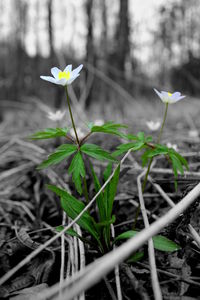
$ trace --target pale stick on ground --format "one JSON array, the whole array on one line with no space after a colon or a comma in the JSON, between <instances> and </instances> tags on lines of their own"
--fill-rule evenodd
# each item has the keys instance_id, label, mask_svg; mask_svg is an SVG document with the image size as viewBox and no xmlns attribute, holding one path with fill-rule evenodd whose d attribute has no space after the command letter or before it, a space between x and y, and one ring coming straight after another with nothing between
<instances>
[{"instance_id":1,"label":"pale stick on ground","mask_svg":"<svg viewBox=\"0 0 200 300\"><path fill-rule=\"evenodd\" d=\"M85 267L85 251L83 242L79 239L78 238L79 252L79 262L80 260L79 268L81 272ZM79 235L80 236L82 237L82 233L80 228L79 225L75 224L75 229ZM85 294L83 291L83 293L79 295L79 300L85 300Z\"/></svg>"},{"instance_id":2,"label":"pale stick on ground","mask_svg":"<svg viewBox=\"0 0 200 300\"><path fill-rule=\"evenodd\" d=\"M64 274L65 264L65 237L64 233L61 237L61 259L60 276L60 297L61 295L62 291L62 287L64 280L64 276L65 278ZM64 226L66 222L66 214L63 210L63 214L62 225Z\"/></svg>"},{"instance_id":3,"label":"pale stick on ground","mask_svg":"<svg viewBox=\"0 0 200 300\"><path fill-rule=\"evenodd\" d=\"M152 238L151 237L148 241L148 251L149 261L151 276L152 287L154 295L155 300L160 300L162 299L162 295L158 278L156 266L155 254L153 242ZM140 203L141 211L143 218L144 224L146 229L148 229L150 225L149 224L144 201L142 190L141 178L146 175L146 170L145 170L137 177L138 193Z\"/></svg>"},{"instance_id":4,"label":"pale stick on ground","mask_svg":"<svg viewBox=\"0 0 200 300\"><path fill-rule=\"evenodd\" d=\"M139 248L150 238L158 233L166 226L172 222L190 206L196 199L200 194L200 183L195 186L193 190L188 193L182 200L165 214L152 224L151 224L149 228L143 230L134 237L130 239L122 245L115 250L105 255L88 266L84 270L77 273L72 280L66 281L64 285L67 290L63 294L63 299L68 300L73 299L77 295L86 290L95 284L104 276L114 269L115 265L119 264L126 259L135 251ZM39 295L35 300L47 299L57 293L59 289L58 284L46 290Z\"/></svg>"},{"instance_id":5,"label":"pale stick on ground","mask_svg":"<svg viewBox=\"0 0 200 300\"><path fill-rule=\"evenodd\" d=\"M122 300L122 294L120 281L119 270L119 266L118 264L115 268L115 279L116 283L117 297L118 300ZM111 232L113 240L115 239L115 232L113 224L111 224ZM113 247L114 251L115 249L115 244Z\"/></svg>"}]
</instances>

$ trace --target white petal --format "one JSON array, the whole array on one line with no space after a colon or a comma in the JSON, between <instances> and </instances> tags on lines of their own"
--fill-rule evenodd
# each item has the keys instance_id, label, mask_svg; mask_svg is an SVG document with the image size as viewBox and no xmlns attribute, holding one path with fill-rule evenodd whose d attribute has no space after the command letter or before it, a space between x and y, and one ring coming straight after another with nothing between
<instances>
[{"instance_id":1,"label":"white petal","mask_svg":"<svg viewBox=\"0 0 200 300\"><path fill-rule=\"evenodd\" d=\"M60 71L61 73L61 70L56 67L52 67L54 68L51 68L51 72L55 79L58 79L58 75Z\"/></svg>"},{"instance_id":2,"label":"white petal","mask_svg":"<svg viewBox=\"0 0 200 300\"><path fill-rule=\"evenodd\" d=\"M160 98L161 99L162 99L162 95L159 91L154 88L154 90L156 93Z\"/></svg>"},{"instance_id":3,"label":"white petal","mask_svg":"<svg viewBox=\"0 0 200 300\"><path fill-rule=\"evenodd\" d=\"M82 63L81 65L72 71L72 76L74 77L75 76L82 70L83 66Z\"/></svg>"},{"instance_id":4,"label":"white petal","mask_svg":"<svg viewBox=\"0 0 200 300\"><path fill-rule=\"evenodd\" d=\"M67 83L67 79L63 78L59 80L55 80L57 81L55 82L58 86L59 85L65 86Z\"/></svg>"},{"instance_id":5,"label":"white petal","mask_svg":"<svg viewBox=\"0 0 200 300\"><path fill-rule=\"evenodd\" d=\"M80 74L77 75L72 77L68 80L67 81L67 85L71 84L76 78L80 76Z\"/></svg>"},{"instance_id":6,"label":"white petal","mask_svg":"<svg viewBox=\"0 0 200 300\"><path fill-rule=\"evenodd\" d=\"M177 101L181 100L182 99L186 97L184 96L174 96L173 99Z\"/></svg>"},{"instance_id":7,"label":"white petal","mask_svg":"<svg viewBox=\"0 0 200 300\"><path fill-rule=\"evenodd\" d=\"M176 98L175 99L181 96L181 93L179 92L175 92L172 94L172 98Z\"/></svg>"},{"instance_id":8,"label":"white petal","mask_svg":"<svg viewBox=\"0 0 200 300\"><path fill-rule=\"evenodd\" d=\"M180 96L179 99L180 100L186 97L187 96L182 95L184 96Z\"/></svg>"},{"instance_id":9,"label":"white petal","mask_svg":"<svg viewBox=\"0 0 200 300\"><path fill-rule=\"evenodd\" d=\"M64 70L64 72L69 72L67 71L71 72L72 70L72 65L67 65Z\"/></svg>"},{"instance_id":10,"label":"white petal","mask_svg":"<svg viewBox=\"0 0 200 300\"><path fill-rule=\"evenodd\" d=\"M175 103L181 100L182 98L183 97L178 97L180 98L175 99L174 98L172 103Z\"/></svg>"},{"instance_id":11,"label":"white petal","mask_svg":"<svg viewBox=\"0 0 200 300\"><path fill-rule=\"evenodd\" d=\"M161 91L162 96L166 98L170 98L173 97L169 95L168 92L164 91Z\"/></svg>"},{"instance_id":12,"label":"white petal","mask_svg":"<svg viewBox=\"0 0 200 300\"><path fill-rule=\"evenodd\" d=\"M40 76L41 79L51 82L56 84L56 79L52 77L48 76Z\"/></svg>"}]
</instances>

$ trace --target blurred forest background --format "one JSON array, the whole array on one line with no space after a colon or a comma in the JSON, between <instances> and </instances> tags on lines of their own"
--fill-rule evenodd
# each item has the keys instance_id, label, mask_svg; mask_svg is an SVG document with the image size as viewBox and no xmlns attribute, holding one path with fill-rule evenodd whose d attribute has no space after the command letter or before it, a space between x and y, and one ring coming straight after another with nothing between
<instances>
[{"instance_id":1,"label":"blurred forest background","mask_svg":"<svg viewBox=\"0 0 200 300\"><path fill-rule=\"evenodd\" d=\"M134 99L155 97L152 90L153 87L172 91L177 90L197 98L200 92L200 0L194 0L128 0L76 0L0 0L0 94L0 100L20 101L29 97L35 98L58 108L62 105L64 94L63 89L41 80L39 75L50 75L50 67L57 66L63 68L68 64L72 63L76 68L80 63L84 63L84 69L81 73L80 79L74 82L73 87L78 100L83 108L88 109L99 102L104 103L129 102Z\"/></svg>"}]
</instances>

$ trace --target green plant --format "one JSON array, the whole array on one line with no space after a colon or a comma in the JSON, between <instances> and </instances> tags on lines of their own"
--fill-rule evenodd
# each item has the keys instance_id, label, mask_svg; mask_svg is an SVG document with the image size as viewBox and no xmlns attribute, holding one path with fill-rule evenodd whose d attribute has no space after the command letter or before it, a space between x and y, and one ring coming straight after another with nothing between
<instances>
[{"instance_id":1,"label":"green plant","mask_svg":"<svg viewBox=\"0 0 200 300\"><path fill-rule=\"evenodd\" d=\"M126 138L126 134L120 130L128 127L122 124L117 124L111 121L100 125L90 122L88 125L88 132L85 136L81 137L78 135L78 131L76 127L71 108L67 87L79 75L82 65L73 71L71 65L68 65L63 72L56 68L52 68L51 70L53 77L45 76L41 76L41 78L47 81L64 86L66 94L67 102L72 126L74 133L74 138L70 133L70 127L58 128L47 128L33 134L28 138L35 140L48 139L52 138L63 137L67 139L68 143L62 144L41 163L37 169L40 170L57 164L67 160L71 159L68 169L69 176L71 175L74 186L79 195L84 194L87 203L89 200L86 176L85 160L87 159L90 163L92 176L94 183L96 192L99 192L100 184L89 158L96 159L102 161L107 161L110 163L105 173L104 180L110 174L112 167L112 163L118 163L118 160L112 154L95 144L86 143L90 136L96 133L101 133L119 136L119 137ZM110 225L115 222L115 218L112 214L112 209L118 182L120 167L118 166L112 179L106 187L104 192L100 194L97 200L98 215L98 219L96 222L89 212L85 212L77 223L92 236L96 243L94 243L88 239L84 239L85 242L92 243L102 252L108 251L111 245L110 238ZM48 188L59 196L61 200L61 206L69 218L75 219L84 208L85 206L84 202L76 198L64 190L56 186L48 185ZM74 230L70 230L67 234L78 236L78 235Z\"/></svg>"},{"instance_id":2,"label":"green plant","mask_svg":"<svg viewBox=\"0 0 200 300\"><path fill-rule=\"evenodd\" d=\"M135 151L144 150L141 156L143 166L148 165L146 174L143 185L143 191L144 191L153 158L159 155L163 155L171 162L174 173L176 188L178 172L184 173L183 167L188 168L187 161L175 150L164 145L160 144L161 137L167 115L168 103L176 102L184 97L177 93L172 94L164 92L159 93L156 89L156 92L164 103L166 103L166 108L162 124L157 142L155 144L151 136L145 136L144 132L139 132L137 135L127 134L122 131L128 127L125 125L112 122L107 122L103 124L96 124L92 122L88 124L88 133L83 136L80 136L73 117L67 86L73 82L78 76L83 66L81 65L72 72L72 66L69 65L62 71L55 67L51 69L53 77L45 76L41 76L42 79L64 87L71 121L72 128L68 127L47 128L32 134L29 138L33 140L49 139L53 138L62 137L67 139L67 143L62 144L41 163L38 167L39 170L55 165L63 161L71 160L68 168L68 172L71 176L75 189L81 197L83 193L87 204L89 201L88 188L86 178L86 173L85 160L89 162L92 177L94 184L95 191L99 194L96 201L97 205L97 217L94 217L90 212L86 210L76 223L87 232L93 239L80 237L76 231L71 229L66 232L70 235L75 236L97 248L102 253L109 251L112 246L112 242L110 234L110 227L115 221L115 217L113 214L113 205L118 185L120 169L120 164L117 157L127 151ZM67 216L74 220L85 208L85 204L83 200L78 199L67 191L60 188L54 185L47 185L48 188L60 197L61 205ZM112 154L98 145L87 142L91 135L96 133L102 133L117 136L129 141L128 143L120 144ZM109 162L104 174L104 181L109 181L104 189L101 189L101 185L90 159L95 159ZM168 248L178 249L177 245L163 237L154 237L154 246L162 248L166 251L172 251ZM115 241L132 236L137 233L135 230L122 233L117 237ZM64 116L61 111L55 116L50 116L57 121L59 116ZM113 164L118 164L112 176L110 177L113 168ZM56 230L61 231L64 226L58 226ZM73 128L73 135L70 133Z\"/></svg>"},{"instance_id":3,"label":"green plant","mask_svg":"<svg viewBox=\"0 0 200 300\"><path fill-rule=\"evenodd\" d=\"M174 183L176 191L177 189L177 185L178 171L182 176L184 173L184 166L188 171L188 164L185 158L179 153L172 148L165 145L160 144L160 142L162 135L167 115L168 109L168 105L175 103L179 101L185 97L178 92L172 94L168 92L159 92L155 89L154 89L156 93L160 98L165 105L165 110L163 119L161 127L159 133L158 137L157 142L153 143L152 140L153 140L151 136L145 137L144 132L140 132L136 135L127 134L127 138L133 142L125 144L118 146L116 151L112 154L116 157L129 150L136 151L144 149L144 152L141 157L142 161L142 165L144 168L148 163L147 169L143 183L142 188L142 192L144 192L151 167L154 157L164 155L166 159L170 162L174 175ZM133 228L134 230L136 225L138 216L140 211L140 206L138 206L134 223Z\"/></svg>"}]
</instances>

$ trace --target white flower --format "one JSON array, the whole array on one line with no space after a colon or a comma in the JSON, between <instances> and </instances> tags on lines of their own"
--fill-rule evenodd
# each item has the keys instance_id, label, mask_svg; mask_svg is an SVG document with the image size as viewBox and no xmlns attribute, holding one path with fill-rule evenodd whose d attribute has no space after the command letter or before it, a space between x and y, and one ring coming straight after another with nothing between
<instances>
[{"instance_id":1,"label":"white flower","mask_svg":"<svg viewBox=\"0 0 200 300\"><path fill-rule=\"evenodd\" d=\"M178 146L175 144L171 144L169 141L167 144L168 149L169 148L171 148L175 150L176 151L178 151Z\"/></svg>"},{"instance_id":2,"label":"white flower","mask_svg":"<svg viewBox=\"0 0 200 300\"><path fill-rule=\"evenodd\" d=\"M160 121L154 121L150 120L152 121L146 121L146 124L148 128L152 131L157 131L160 127L161 124Z\"/></svg>"},{"instance_id":3,"label":"white flower","mask_svg":"<svg viewBox=\"0 0 200 300\"><path fill-rule=\"evenodd\" d=\"M199 132L197 130L193 129L194 130L190 130L189 133L189 137L195 138L199 136Z\"/></svg>"},{"instance_id":4,"label":"white flower","mask_svg":"<svg viewBox=\"0 0 200 300\"><path fill-rule=\"evenodd\" d=\"M96 126L102 126L104 123L104 121L100 119L96 120L94 122L95 127Z\"/></svg>"},{"instance_id":5,"label":"white flower","mask_svg":"<svg viewBox=\"0 0 200 300\"><path fill-rule=\"evenodd\" d=\"M57 112L53 112L49 111L47 115L47 117L53 121L56 121L54 122L62 120L66 112L64 110L63 112L59 110L55 111Z\"/></svg>"},{"instance_id":6,"label":"white flower","mask_svg":"<svg viewBox=\"0 0 200 300\"><path fill-rule=\"evenodd\" d=\"M80 75L79 73L83 67L82 63L81 65L72 71L72 65L67 65L64 70L65 71L62 71L56 67L51 68L51 72L53 76L54 77L48 76L40 76L41 79L60 85L65 86L70 84Z\"/></svg>"},{"instance_id":7,"label":"white flower","mask_svg":"<svg viewBox=\"0 0 200 300\"><path fill-rule=\"evenodd\" d=\"M77 127L76 130L77 134L79 139L82 139L85 135L85 133L80 129L82 128ZM69 132L72 137L75 138L76 138L75 133L73 128L71 128Z\"/></svg>"},{"instance_id":8,"label":"white flower","mask_svg":"<svg viewBox=\"0 0 200 300\"><path fill-rule=\"evenodd\" d=\"M162 102L172 104L177 102L184 98L185 98L185 96L181 96L181 93L179 92L174 92L173 94L169 92L161 91L162 92L157 91L154 87L154 90L159 97L162 101Z\"/></svg>"}]
</instances>

